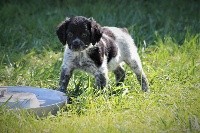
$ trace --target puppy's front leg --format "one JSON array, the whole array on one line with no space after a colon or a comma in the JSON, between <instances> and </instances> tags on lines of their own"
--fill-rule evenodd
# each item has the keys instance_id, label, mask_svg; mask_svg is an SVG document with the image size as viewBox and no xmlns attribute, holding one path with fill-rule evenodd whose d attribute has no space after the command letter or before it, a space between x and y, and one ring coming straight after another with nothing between
<instances>
[{"instance_id":1,"label":"puppy's front leg","mask_svg":"<svg viewBox=\"0 0 200 133\"><path fill-rule=\"evenodd\" d=\"M97 88L104 89L102 88L106 87L107 83L107 79L104 74L99 74L95 76L96 86Z\"/></svg>"},{"instance_id":2,"label":"puppy's front leg","mask_svg":"<svg viewBox=\"0 0 200 133\"><path fill-rule=\"evenodd\" d=\"M97 88L104 89L102 88L106 87L108 78L107 73L105 73L97 72L95 75L95 83Z\"/></svg>"},{"instance_id":3,"label":"puppy's front leg","mask_svg":"<svg viewBox=\"0 0 200 133\"><path fill-rule=\"evenodd\" d=\"M60 76L60 80L59 87L60 85L59 91L66 93L67 91L67 87L73 71L71 68L70 71L68 67L68 69L66 68L62 68L61 75Z\"/></svg>"}]
</instances>

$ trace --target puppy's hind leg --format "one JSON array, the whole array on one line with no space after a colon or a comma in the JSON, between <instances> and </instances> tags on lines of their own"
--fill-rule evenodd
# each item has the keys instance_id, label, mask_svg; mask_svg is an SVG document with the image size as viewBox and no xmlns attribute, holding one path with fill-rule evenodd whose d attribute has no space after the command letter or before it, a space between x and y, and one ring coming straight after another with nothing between
<instances>
[{"instance_id":1,"label":"puppy's hind leg","mask_svg":"<svg viewBox=\"0 0 200 133\"><path fill-rule=\"evenodd\" d=\"M149 87L147 79L145 74L142 68L141 60L140 59L138 53L134 53L134 56L132 56L128 58L127 58L126 62L131 68L136 75L137 79L138 80L140 84L142 89L144 92L149 91Z\"/></svg>"},{"instance_id":2,"label":"puppy's hind leg","mask_svg":"<svg viewBox=\"0 0 200 133\"><path fill-rule=\"evenodd\" d=\"M112 72L114 72L116 80L116 86L122 85L121 84L123 81L124 83L125 76L125 72L122 66L120 65Z\"/></svg>"}]
</instances>

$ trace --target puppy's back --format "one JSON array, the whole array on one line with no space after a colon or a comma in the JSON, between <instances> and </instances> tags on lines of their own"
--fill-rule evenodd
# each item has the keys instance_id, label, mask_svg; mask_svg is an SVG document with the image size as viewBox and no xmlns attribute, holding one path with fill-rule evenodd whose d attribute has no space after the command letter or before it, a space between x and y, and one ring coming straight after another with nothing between
<instances>
[{"instance_id":1,"label":"puppy's back","mask_svg":"<svg viewBox=\"0 0 200 133\"><path fill-rule=\"evenodd\" d=\"M133 39L126 28L125 28L109 27L102 27L104 28L110 31L108 32L112 32L110 34L112 33L114 37L111 38L113 39L115 43L118 48L118 50L119 54L126 58L129 56L130 56L130 54L137 52L137 47L136 47Z\"/></svg>"}]
</instances>

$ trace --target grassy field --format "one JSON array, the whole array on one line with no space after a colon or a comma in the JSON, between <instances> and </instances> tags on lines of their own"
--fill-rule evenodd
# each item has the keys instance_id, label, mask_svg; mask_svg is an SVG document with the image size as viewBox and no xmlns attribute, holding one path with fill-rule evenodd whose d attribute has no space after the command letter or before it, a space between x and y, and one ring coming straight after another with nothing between
<instances>
[{"instance_id":1,"label":"grassy field","mask_svg":"<svg viewBox=\"0 0 200 133\"><path fill-rule=\"evenodd\" d=\"M29 1L23 0L0 0L0 86L17 86L19 85L40 87L54 89L58 87L60 68L62 60L63 48L55 33L56 27L66 16L81 15L94 18L102 25L126 27L134 38L139 50L143 65L145 71L149 80L151 92L147 93L142 92L136 78L126 65L126 79L123 85L118 87L114 86L114 78L113 74L109 74L110 80L108 89L97 91L92 88L93 78L80 71L76 71L71 80L69 86L70 94L74 103L66 105L64 109L60 110L56 116L50 115L44 118L37 118L33 115L22 112L17 113L9 112L2 106L0 106L0 132L16 133L27 132L70 132L152 132L200 132L200 2L197 0L185 0L161 1L153 0L149 1L145 0L136 0L128 1L112 0L109 2L105 0L96 0L98 1L86 0L81 2L77 0L33 0Z\"/></svg>"}]
</instances>

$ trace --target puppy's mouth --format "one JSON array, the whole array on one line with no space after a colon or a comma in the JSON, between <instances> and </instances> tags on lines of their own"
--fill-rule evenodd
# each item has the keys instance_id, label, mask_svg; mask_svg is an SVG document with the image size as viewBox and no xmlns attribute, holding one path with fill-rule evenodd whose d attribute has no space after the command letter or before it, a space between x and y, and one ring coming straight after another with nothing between
<instances>
[{"instance_id":1,"label":"puppy's mouth","mask_svg":"<svg viewBox=\"0 0 200 133\"><path fill-rule=\"evenodd\" d=\"M73 51L81 51L81 47L79 47L71 45L71 48L69 48Z\"/></svg>"}]
</instances>

